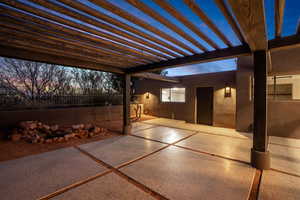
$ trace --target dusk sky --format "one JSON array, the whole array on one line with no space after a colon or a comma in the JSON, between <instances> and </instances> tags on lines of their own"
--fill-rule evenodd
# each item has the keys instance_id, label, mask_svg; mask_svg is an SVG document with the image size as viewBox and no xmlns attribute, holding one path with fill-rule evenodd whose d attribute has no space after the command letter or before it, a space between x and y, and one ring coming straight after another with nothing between
<instances>
[{"instance_id":1,"label":"dusk sky","mask_svg":"<svg viewBox=\"0 0 300 200\"><path fill-rule=\"evenodd\" d=\"M175 76L219 71L230 70L236 70L236 59L229 59L229 60L200 64L190 65L185 67L173 68L167 70L169 76ZM214 3L214 0L196 0L197 3L206 14L217 26L235 46L240 45L240 43L229 25L219 9ZM108 0L117 6L129 12L133 15L142 19L153 26L185 43L199 53L202 51L174 32L134 7L123 0ZM190 21L194 24L204 33L218 44L221 48L225 48L226 46L201 20L198 16L191 11L186 4L183 3L183 0L169 0L169 3L174 7ZM284 19L282 35L285 36L295 34L296 28L300 14L300 0L286 0L286 6L284 14ZM185 32L197 40L210 50L214 50L210 46L182 24L151 0L142 0L142 2L146 4L167 19L181 28ZM268 39L273 39L275 30L274 25L274 4L275 0L265 0ZM99 7L86 0L81 0L79 1L99 11L109 15L152 35L168 43L166 40L146 30ZM66 16L64 17L74 21L83 23L79 21ZM91 25L87 25L95 28L100 29ZM41 7L39 8L47 10L46 8ZM21 0L24 2L29 2L25 0ZM175 46L180 49L180 48L173 44ZM35 5L30 3L28 4Z\"/></svg>"}]
</instances>

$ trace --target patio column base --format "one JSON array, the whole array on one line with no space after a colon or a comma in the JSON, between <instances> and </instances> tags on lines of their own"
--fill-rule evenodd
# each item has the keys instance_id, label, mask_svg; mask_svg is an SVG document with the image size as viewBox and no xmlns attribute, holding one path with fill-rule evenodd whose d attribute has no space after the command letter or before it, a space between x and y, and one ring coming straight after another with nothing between
<instances>
[{"instance_id":1,"label":"patio column base","mask_svg":"<svg viewBox=\"0 0 300 200\"><path fill-rule=\"evenodd\" d=\"M124 126L123 127L123 133L124 135L131 134L132 126L130 125L126 125Z\"/></svg>"},{"instance_id":2,"label":"patio column base","mask_svg":"<svg viewBox=\"0 0 300 200\"><path fill-rule=\"evenodd\" d=\"M262 170L266 170L270 169L270 155L269 151L265 152L257 151L252 148L251 151L251 165L256 168Z\"/></svg>"}]
</instances>

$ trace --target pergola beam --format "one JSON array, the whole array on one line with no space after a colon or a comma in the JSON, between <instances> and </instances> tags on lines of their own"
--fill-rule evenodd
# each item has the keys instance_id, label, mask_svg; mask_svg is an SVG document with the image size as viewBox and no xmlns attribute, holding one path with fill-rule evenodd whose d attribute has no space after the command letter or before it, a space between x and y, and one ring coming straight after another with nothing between
<instances>
[{"instance_id":1,"label":"pergola beam","mask_svg":"<svg viewBox=\"0 0 300 200\"><path fill-rule=\"evenodd\" d=\"M267 45L267 38L265 18L264 1L260 0L228 0L229 5L230 5L237 20L240 26L243 35L250 48L252 52L259 50L267 50L268 46Z\"/></svg>"},{"instance_id":2,"label":"pergola beam","mask_svg":"<svg viewBox=\"0 0 300 200\"><path fill-rule=\"evenodd\" d=\"M300 47L300 35L291 35L293 36L289 36L281 38L276 38L268 42L269 50L272 51L278 51L278 50L294 48Z\"/></svg>"},{"instance_id":3,"label":"pergola beam","mask_svg":"<svg viewBox=\"0 0 300 200\"><path fill-rule=\"evenodd\" d=\"M148 79L161 81L173 83L180 83L180 80L176 78L172 77L168 77L158 74L146 72L142 73L137 73L132 75L135 77L136 77Z\"/></svg>"},{"instance_id":4,"label":"pergola beam","mask_svg":"<svg viewBox=\"0 0 300 200\"><path fill-rule=\"evenodd\" d=\"M158 62L159 63L155 63L129 68L125 71L128 73L135 73L160 70L168 68L177 67L184 65L196 64L201 63L214 61L226 59L233 58L241 56L250 55L251 51L248 47L244 45L244 46L231 47L229 48L212 51L199 54L191 55L193 56L187 56L180 58L176 58L171 60Z\"/></svg>"},{"instance_id":5,"label":"pergola beam","mask_svg":"<svg viewBox=\"0 0 300 200\"><path fill-rule=\"evenodd\" d=\"M276 38L280 38L281 37L282 29L283 20L284 16L285 0L275 0L275 36Z\"/></svg>"},{"instance_id":6,"label":"pergola beam","mask_svg":"<svg viewBox=\"0 0 300 200\"><path fill-rule=\"evenodd\" d=\"M17 48L0 44L0 56L11 58L29 60L29 61L40 62L51 64L61 65L80 68L98 70L115 73L123 74L124 72L125 71L117 67L108 67L102 64L97 63L89 61L85 61L81 60L78 58L71 58L61 54L59 55L53 55L46 53L42 53L38 50L36 51L19 48Z\"/></svg>"}]
</instances>

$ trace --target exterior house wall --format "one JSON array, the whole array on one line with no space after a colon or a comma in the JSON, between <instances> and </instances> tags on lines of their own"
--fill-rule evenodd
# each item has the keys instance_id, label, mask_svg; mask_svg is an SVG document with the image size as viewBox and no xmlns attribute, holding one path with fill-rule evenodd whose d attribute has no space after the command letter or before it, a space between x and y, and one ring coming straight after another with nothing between
<instances>
[{"instance_id":1,"label":"exterior house wall","mask_svg":"<svg viewBox=\"0 0 300 200\"><path fill-rule=\"evenodd\" d=\"M235 128L235 111L236 105L235 72L230 72L224 72L180 77L181 82L179 84L150 80L140 80L135 83L136 93L139 97L139 99L144 105L144 109L146 113L156 116L186 121L190 123L196 123L197 116L196 109L196 91L197 87L214 87L214 106L213 125L215 126ZM186 87L186 102L184 103L160 102L160 92L161 88L170 88L173 87ZM232 88L232 96L224 98L224 90L226 85L230 85ZM151 96L147 100L146 96L147 91Z\"/></svg>"},{"instance_id":2,"label":"exterior house wall","mask_svg":"<svg viewBox=\"0 0 300 200\"><path fill-rule=\"evenodd\" d=\"M250 86L251 88L250 80L251 82L251 77L253 77L253 62L252 57L242 57L240 58L239 58L237 63L236 82L237 87L236 104L236 130L241 131L249 131L251 130L251 126L253 122L253 101L251 101L251 92Z\"/></svg>"},{"instance_id":3,"label":"exterior house wall","mask_svg":"<svg viewBox=\"0 0 300 200\"><path fill-rule=\"evenodd\" d=\"M268 99L268 109L267 122L268 134L271 136L275 136L296 138L300 139L300 101L294 100L278 100ZM250 100L250 83L249 79L253 74L253 63L251 57L242 57L238 59L238 69L236 74L237 94L237 101L236 108L237 112L236 129L240 131L250 131L253 123L253 101ZM280 56L276 54L277 57L272 56L272 63L273 65L269 72L269 75L281 75L286 74L290 75L299 74L300 71L296 69L296 63L299 56L294 57L288 56ZM293 96L298 97L299 90L295 88L298 84L294 84L293 89ZM298 83L298 79L294 79L292 83ZM287 61L289 58L291 66ZM283 80L277 80L280 81L283 83ZM298 68L300 69L299 63Z\"/></svg>"}]
</instances>

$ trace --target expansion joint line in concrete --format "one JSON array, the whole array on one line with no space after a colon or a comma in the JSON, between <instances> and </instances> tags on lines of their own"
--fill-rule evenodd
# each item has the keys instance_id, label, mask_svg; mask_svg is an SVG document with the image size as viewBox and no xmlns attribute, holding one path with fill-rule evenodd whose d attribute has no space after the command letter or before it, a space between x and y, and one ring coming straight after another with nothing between
<instances>
[{"instance_id":1,"label":"expansion joint line in concrete","mask_svg":"<svg viewBox=\"0 0 300 200\"><path fill-rule=\"evenodd\" d=\"M143 131L154 128L158 127L160 126L154 125L151 127L147 127L149 128L140 129L133 132L135 133Z\"/></svg>"},{"instance_id":2,"label":"expansion joint line in concrete","mask_svg":"<svg viewBox=\"0 0 300 200\"><path fill-rule=\"evenodd\" d=\"M113 172L139 188L157 199L162 200L167 200L167 198L156 192L144 185L128 176L119 170L119 169L129 165L140 160L150 156L168 147L188 138L193 136L194 135L198 133L196 131L195 133L181 139L171 144L164 143L162 143L167 145L157 150L145 155L139 157L135 159L122 164L116 167L114 167L106 163L92 155L78 147L79 146L73 146L82 153L98 163L107 168L108 168L109 172ZM59 192L54 193L51 197L56 196L62 193L67 190L62 190L58 193ZM68 190L77 187L85 183L87 182L85 182L81 184L77 184L70 188L68 188Z\"/></svg>"},{"instance_id":3,"label":"expansion joint line in concrete","mask_svg":"<svg viewBox=\"0 0 300 200\"><path fill-rule=\"evenodd\" d=\"M251 163L247 163L249 162L239 160L226 157L217 154L213 154L208 152L197 150L187 147L185 147L177 145L176 144L182 141L199 133L200 132L197 132L187 137L177 141L173 143L167 143L160 141L143 137L141 136L133 135L129 135L131 136L147 140L157 142L168 145L167 147L172 146L173 146L187 150L202 154L204 154L220 158L228 160L245 164L249 165ZM166 148L165 146L164 148Z\"/></svg>"},{"instance_id":4,"label":"expansion joint line in concrete","mask_svg":"<svg viewBox=\"0 0 300 200\"><path fill-rule=\"evenodd\" d=\"M83 180L78 181L72 184L62 188L54 192L39 198L37 199L40 200L46 200L50 199L67 191L72 189L89 182L94 180L105 175L112 172L110 171L112 170L107 170L107 171L97 174L91 177L89 177Z\"/></svg>"},{"instance_id":5,"label":"expansion joint line in concrete","mask_svg":"<svg viewBox=\"0 0 300 200\"><path fill-rule=\"evenodd\" d=\"M270 170L280 173L292 176L299 178L300 178L300 175L295 174L293 173L282 171L277 169L271 168Z\"/></svg>"},{"instance_id":6,"label":"expansion joint line in concrete","mask_svg":"<svg viewBox=\"0 0 300 200\"><path fill-rule=\"evenodd\" d=\"M104 166L119 176L124 179L128 182L136 186L136 187L149 194L153 197L159 200L168 200L168 199L157 192L156 192L148 187L139 182L132 178L128 176L119 170L121 167L115 168L92 155L87 152L76 146L75 146L79 151L90 158L103 166ZM125 164L127 165L131 164L129 163ZM162 148L158 150L162 150ZM146 155L149 156L149 155L150 154ZM123 167L124 166L126 165L121 166ZM137 160L133 161L134 162ZM151 154L152 156L152 153Z\"/></svg>"},{"instance_id":7,"label":"expansion joint line in concrete","mask_svg":"<svg viewBox=\"0 0 300 200\"><path fill-rule=\"evenodd\" d=\"M254 175L250 191L249 195L248 200L258 200L260 187L262 175L263 171L258 169L256 169L255 175Z\"/></svg>"},{"instance_id":8,"label":"expansion joint line in concrete","mask_svg":"<svg viewBox=\"0 0 300 200\"><path fill-rule=\"evenodd\" d=\"M245 138L233 136L220 134L216 134L211 132L196 130L187 129L185 128L175 127L164 125L159 125L155 124L158 126L171 128L176 129L188 131L192 131L193 132L195 131L200 133L212 135L219 136L229 137L232 138L246 140L250 140L247 138ZM154 124L147 122L142 122L149 125L154 125ZM153 126L152 128L154 128Z\"/></svg>"}]
</instances>

